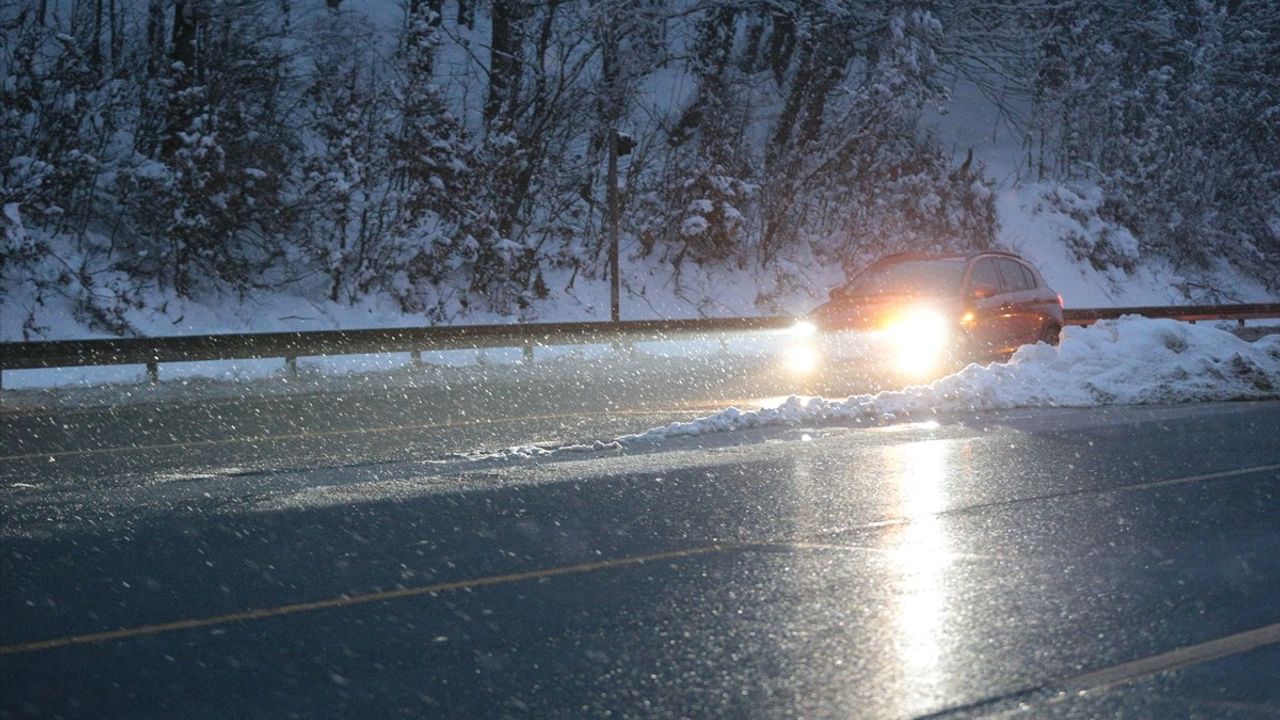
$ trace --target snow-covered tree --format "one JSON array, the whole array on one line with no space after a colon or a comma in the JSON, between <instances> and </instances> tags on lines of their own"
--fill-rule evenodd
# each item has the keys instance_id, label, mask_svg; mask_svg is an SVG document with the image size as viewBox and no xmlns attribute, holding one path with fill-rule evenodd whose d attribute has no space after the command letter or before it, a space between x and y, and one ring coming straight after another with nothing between
<instances>
[{"instance_id":1,"label":"snow-covered tree","mask_svg":"<svg viewBox=\"0 0 1280 720\"><path fill-rule=\"evenodd\" d=\"M1280 288L1280 6L1254 0L1022 3L1011 0L805 2L801 0L407 0L393 7L364 0L328 0L310 7L278 0L44 1L0 7L0 201L19 212L26 232L3 247L5 275L75 299L82 316L101 328L127 333L129 309L178 297L211 297L269 286L336 303L388 298L404 310L443 322L476 311L524 315L541 297L605 278L614 217L624 254L670 268L676 293L686 270L746 269L778 288L814 261L851 268L882 252L986 246L997 229L993 188L980 163L945 154L920 120L927 111L945 111L951 82L963 77L999 103L1003 92L1033 105L1024 117L1003 106L1008 123L1025 131L1028 156L1019 177L1081 186L1089 209L1122 229L1111 239L1065 240L1083 260L1126 269L1148 256L1165 257L1190 273L1228 261Z\"/></svg>"},{"instance_id":2,"label":"snow-covered tree","mask_svg":"<svg viewBox=\"0 0 1280 720\"><path fill-rule=\"evenodd\" d=\"M131 257L124 260L133 274L155 278L181 297L191 295L203 281L215 281L207 289L245 290L269 280L271 268L283 257L280 245L292 222L285 184L298 147L283 118L282 91L288 81L288 70L275 29L266 18L263 0L223 0L219 2L175 2L164 133L155 157L133 157L119 172L117 188L137 236Z\"/></svg>"},{"instance_id":3,"label":"snow-covered tree","mask_svg":"<svg viewBox=\"0 0 1280 720\"><path fill-rule=\"evenodd\" d=\"M1132 5L1079 0L1058 9L1044 21L1062 32L1047 44L1037 79L1037 97L1048 115L1060 117L1056 171L1066 177L1084 177L1099 184L1105 192L1103 213L1136 234L1143 252L1170 258L1185 269L1204 268L1224 259L1280 288L1280 227L1276 213L1280 189L1280 62L1280 8L1269 2L1160 2Z\"/></svg>"}]
</instances>

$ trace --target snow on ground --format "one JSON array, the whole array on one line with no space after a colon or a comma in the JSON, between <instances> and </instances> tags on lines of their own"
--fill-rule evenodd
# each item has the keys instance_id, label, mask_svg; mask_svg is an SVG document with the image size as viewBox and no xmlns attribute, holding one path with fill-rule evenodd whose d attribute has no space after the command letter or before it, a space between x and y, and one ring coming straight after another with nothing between
<instances>
[{"instance_id":1,"label":"snow on ground","mask_svg":"<svg viewBox=\"0 0 1280 720\"><path fill-rule=\"evenodd\" d=\"M1001 224L997 245L1019 252L1036 265L1069 308L1233 302L1277 302L1275 295L1227 266L1194 278L1181 277L1162 259L1136 257L1136 244L1126 230L1098 219L1096 189L1068 187L1054 183L1026 183L997 190L997 203ZM622 317L628 319L735 316L765 314L801 314L824 301L828 290L845 280L840 268L825 267L812 257L780 258L769 268L703 267L687 262L678 273L655 257L627 257L623 265ZM369 297L353 305L310 297L306 293L262 290L243 298L224 296L189 299L155 296L126 309L122 318L141 337L236 332L262 332L421 326L429 323L422 316L404 313L391 299ZM37 299L29 283L14 283L0 300L0 341L83 339L111 335L78 316L67 297L45 295ZM469 324L606 320L609 315L609 290L607 280L575 278L555 270L546 274L553 294L517 317L471 311L454 318L450 324ZM1133 270L1099 269L1084 257L1103 251L1132 259ZM783 275L791 279L780 286Z\"/></svg>"},{"instance_id":2,"label":"snow on ground","mask_svg":"<svg viewBox=\"0 0 1280 720\"><path fill-rule=\"evenodd\" d=\"M657 427L638 434L560 448L512 447L498 456L521 457L643 445L678 437L829 421L880 422L923 419L947 414L1030 407L1090 407L1114 404L1150 404L1280 398L1280 335L1269 335L1251 344L1222 329L1170 320L1127 316L1086 327L1067 327L1057 348L1042 343L1021 347L1006 364L975 365L926 385L839 400L793 396L777 406L746 412L734 406L704 418Z\"/></svg>"},{"instance_id":3,"label":"snow on ground","mask_svg":"<svg viewBox=\"0 0 1280 720\"><path fill-rule=\"evenodd\" d=\"M825 300L828 290L844 280L840 268L823 267L810 256L779 258L771 268L705 267L689 262L677 270L655 257L638 257L634 250L623 255L621 313L623 319L716 317L805 312ZM404 312L392 298L367 296L354 303L332 301L313 288L294 287L275 290L261 289L240 298L229 293L179 299L153 288L140 293L137 304L122 305L120 318L137 336L152 337L247 332L273 332L422 326L432 324L423 315ZM14 279L0 295L0 342L82 339L114 336L78 313L70 297L52 293L37 294L32 283ZM461 309L443 324L508 324L531 322L607 321L610 316L610 291L607 279L590 279L558 267L544 272L551 294L517 316ZM773 271L782 265L800 282L781 287Z\"/></svg>"},{"instance_id":4,"label":"snow on ground","mask_svg":"<svg viewBox=\"0 0 1280 720\"><path fill-rule=\"evenodd\" d=\"M1243 276L1239 271L1225 264L1189 278L1178 274L1166 259L1141 256L1137 240L1129 231L1100 217L1102 194L1097 187L1047 183L1026 183L997 192L997 209L1001 222L997 244L1021 254L1039 268L1049 285L1063 296L1065 307L1076 308L1265 302L1277 302L1277 298L1258 282ZM1114 261L1101 267L1095 266L1093 259ZM1118 264L1128 264L1130 271L1119 269Z\"/></svg>"}]
</instances>

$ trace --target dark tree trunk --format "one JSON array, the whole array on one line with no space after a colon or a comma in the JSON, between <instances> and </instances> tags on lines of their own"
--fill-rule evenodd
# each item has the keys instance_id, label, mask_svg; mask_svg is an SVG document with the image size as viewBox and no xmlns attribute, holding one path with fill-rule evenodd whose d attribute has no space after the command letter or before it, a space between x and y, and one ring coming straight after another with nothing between
<instances>
[{"instance_id":1,"label":"dark tree trunk","mask_svg":"<svg viewBox=\"0 0 1280 720\"><path fill-rule=\"evenodd\" d=\"M747 32L745 46L739 64L740 68L747 73L752 73L760 68L760 48L764 30L764 25L760 18L756 16L751 18Z\"/></svg>"},{"instance_id":2,"label":"dark tree trunk","mask_svg":"<svg viewBox=\"0 0 1280 720\"><path fill-rule=\"evenodd\" d=\"M832 27L813 34L801 45L799 64L783 109L777 123L769 154L776 159L784 155L789 145L804 146L816 140L820 131L828 97L843 76L845 66L854 51L847 46L846 35L842 28Z\"/></svg>"},{"instance_id":3,"label":"dark tree trunk","mask_svg":"<svg viewBox=\"0 0 1280 720\"><path fill-rule=\"evenodd\" d=\"M717 85L721 85L732 54L735 32L736 10L730 7L721 7L708 17L703 26L697 55L699 72L703 79Z\"/></svg>"},{"instance_id":4,"label":"dark tree trunk","mask_svg":"<svg viewBox=\"0 0 1280 720\"><path fill-rule=\"evenodd\" d=\"M141 71L146 80L141 83L140 102L140 113L135 141L135 148L149 156L154 157L161 142L161 136L167 126L168 119L159 104L160 91L158 82L163 78L166 53L166 37L165 0L149 0L145 28L145 64Z\"/></svg>"},{"instance_id":5,"label":"dark tree trunk","mask_svg":"<svg viewBox=\"0 0 1280 720\"><path fill-rule=\"evenodd\" d=\"M165 29L164 4L163 0L150 0L148 11L146 28L147 46L147 68L149 78L153 79L158 78L161 74L166 49L165 44Z\"/></svg>"},{"instance_id":6,"label":"dark tree trunk","mask_svg":"<svg viewBox=\"0 0 1280 720\"><path fill-rule=\"evenodd\" d=\"M171 60L176 63L182 63L182 71L189 74L194 73L196 66L197 49L198 17L192 2L185 0L175 0L174 5L174 17L172 29Z\"/></svg>"},{"instance_id":7,"label":"dark tree trunk","mask_svg":"<svg viewBox=\"0 0 1280 720\"><path fill-rule=\"evenodd\" d=\"M110 20L110 36L111 62L113 74L117 73L124 69L123 60L124 35L122 29L123 18L117 4L117 0L110 0L109 8Z\"/></svg>"},{"instance_id":8,"label":"dark tree trunk","mask_svg":"<svg viewBox=\"0 0 1280 720\"><path fill-rule=\"evenodd\" d=\"M795 46L795 26L794 19L786 13L777 12L772 15L772 30L769 41L768 60L776 82L780 87L785 79L786 71L790 65Z\"/></svg>"},{"instance_id":9,"label":"dark tree trunk","mask_svg":"<svg viewBox=\"0 0 1280 720\"><path fill-rule=\"evenodd\" d=\"M791 85L786 101L777 121L767 154L771 166L775 164L775 160L783 156L792 139L792 134L812 84L812 49L807 43L798 50L801 56L799 69Z\"/></svg>"},{"instance_id":10,"label":"dark tree trunk","mask_svg":"<svg viewBox=\"0 0 1280 720\"><path fill-rule=\"evenodd\" d=\"M489 72L489 88L484 110L486 120L489 124L508 129L515 123L510 115L513 111L520 81L522 41L521 25L522 15L522 0L494 0L491 37L491 58Z\"/></svg>"},{"instance_id":11,"label":"dark tree trunk","mask_svg":"<svg viewBox=\"0 0 1280 720\"><path fill-rule=\"evenodd\" d=\"M102 0L95 0L94 5L93 38L91 49L91 65L95 75L101 76L104 67L102 47L103 25L103 4Z\"/></svg>"},{"instance_id":12,"label":"dark tree trunk","mask_svg":"<svg viewBox=\"0 0 1280 720\"><path fill-rule=\"evenodd\" d=\"M817 140L821 130L828 97L844 76L845 66L850 58L850 51L840 38L837 32L820 42L816 52L810 56L816 59L814 70L815 77L805 99L806 103L805 113L801 121L798 145L805 146Z\"/></svg>"},{"instance_id":13,"label":"dark tree trunk","mask_svg":"<svg viewBox=\"0 0 1280 720\"><path fill-rule=\"evenodd\" d=\"M849 27L829 26L810 30L794 52L799 55L798 65L791 82L791 87L766 154L766 167L776 189L765 210L765 221L760 245L761 259L767 261L779 246L793 210L793 183L797 173L799 151L819 139L828 98L843 76L845 66L855 50L848 44Z\"/></svg>"}]
</instances>

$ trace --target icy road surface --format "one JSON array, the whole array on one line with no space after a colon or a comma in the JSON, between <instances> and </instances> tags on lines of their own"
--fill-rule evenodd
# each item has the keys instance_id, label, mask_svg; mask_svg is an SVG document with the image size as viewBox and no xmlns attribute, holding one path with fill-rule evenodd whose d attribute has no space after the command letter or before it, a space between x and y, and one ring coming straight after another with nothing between
<instances>
[{"instance_id":1,"label":"icy road surface","mask_svg":"<svg viewBox=\"0 0 1280 720\"><path fill-rule=\"evenodd\" d=\"M1163 717L1266 718L1280 714L1280 631L1280 401L996 411L966 420L859 427L813 424L671 439L642 452L568 454L539 460L399 462L236 475L127 477L102 464L99 481L45 485L58 463L4 489L0 563L0 715L76 717L809 717Z\"/></svg>"},{"instance_id":2,"label":"icy road surface","mask_svg":"<svg viewBox=\"0 0 1280 720\"><path fill-rule=\"evenodd\" d=\"M624 372L609 363L434 371L433 381L388 375L286 395L263 389L249 396L142 388L126 403L75 402L67 396L12 393L0 420L0 717L728 717L1161 717L1268 718L1280 715L1280 522L1280 401L1155 403L1275 397L1276 342L1243 343L1215 329L1123 320L1067 334L1061 348L1026 347L1007 366L973 367L930 386L872 394L873 378L828 376L850 399L773 400L776 409L754 410L780 381L732 359L649 358ZM593 439L608 447L546 454L546 449Z\"/></svg>"}]
</instances>

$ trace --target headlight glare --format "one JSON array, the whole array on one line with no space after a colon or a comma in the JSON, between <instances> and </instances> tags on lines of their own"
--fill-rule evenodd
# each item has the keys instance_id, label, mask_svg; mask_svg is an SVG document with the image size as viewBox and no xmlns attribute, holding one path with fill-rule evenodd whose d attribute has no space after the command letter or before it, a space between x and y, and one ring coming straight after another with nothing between
<instances>
[{"instance_id":1,"label":"headlight glare","mask_svg":"<svg viewBox=\"0 0 1280 720\"><path fill-rule=\"evenodd\" d=\"M790 334L796 337L809 337L817 333L817 328L813 323L804 320L800 320L793 325L790 329Z\"/></svg>"},{"instance_id":2,"label":"headlight glare","mask_svg":"<svg viewBox=\"0 0 1280 720\"><path fill-rule=\"evenodd\" d=\"M783 357L783 365L789 372L799 375L807 375L817 369L821 361L820 353L814 346L808 343L795 343L784 350Z\"/></svg>"},{"instance_id":3,"label":"headlight glare","mask_svg":"<svg viewBox=\"0 0 1280 720\"><path fill-rule=\"evenodd\" d=\"M888 327L886 332L892 347L896 367L905 374L916 376L927 374L938 367L945 353L950 337L950 325L940 312L927 308L912 308L896 318Z\"/></svg>"}]
</instances>

